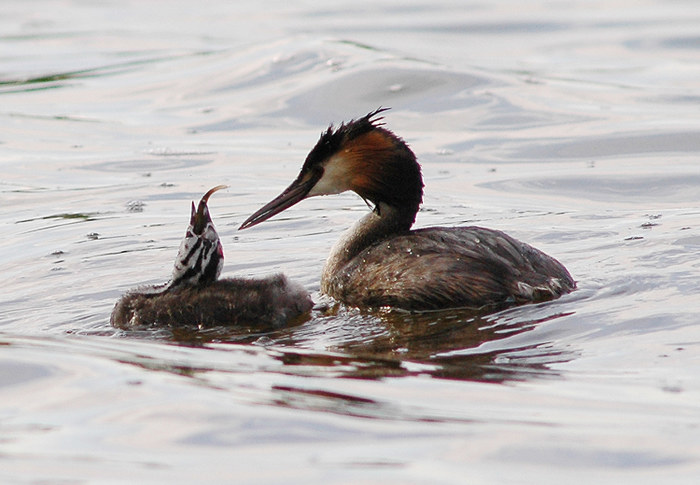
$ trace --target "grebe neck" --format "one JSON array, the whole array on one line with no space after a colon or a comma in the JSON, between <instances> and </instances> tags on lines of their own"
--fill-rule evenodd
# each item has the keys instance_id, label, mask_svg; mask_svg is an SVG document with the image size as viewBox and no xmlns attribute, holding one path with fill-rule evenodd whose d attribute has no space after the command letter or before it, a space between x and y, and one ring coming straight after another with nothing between
<instances>
[{"instance_id":1,"label":"grebe neck","mask_svg":"<svg viewBox=\"0 0 700 485\"><path fill-rule=\"evenodd\" d=\"M323 290L324 282L328 280L365 249L373 244L390 236L405 233L409 231L415 219L415 212L411 210L401 210L381 202L374 210L359 220L349 229L345 232L332 248L324 267L321 282Z\"/></svg>"}]
</instances>

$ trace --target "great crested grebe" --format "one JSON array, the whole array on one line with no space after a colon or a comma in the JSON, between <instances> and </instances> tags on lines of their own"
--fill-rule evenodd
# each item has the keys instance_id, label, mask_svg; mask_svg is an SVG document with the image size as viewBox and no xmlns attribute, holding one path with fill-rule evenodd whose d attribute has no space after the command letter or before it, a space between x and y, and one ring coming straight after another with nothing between
<instances>
[{"instance_id":1,"label":"great crested grebe","mask_svg":"<svg viewBox=\"0 0 700 485\"><path fill-rule=\"evenodd\" d=\"M171 280L163 285L141 287L126 293L115 305L110 321L113 326L124 329L158 325L174 327L187 325L205 327L238 325L256 327L280 328L290 319L310 310L313 304L306 290L300 285L288 281L282 273L263 279L234 278L218 279L223 267L223 251L221 243L210 216L207 204L209 197L216 191L226 187L222 185L212 188L202 198L197 208L192 204L190 224L182 241L176 259Z\"/></svg>"},{"instance_id":2,"label":"great crested grebe","mask_svg":"<svg viewBox=\"0 0 700 485\"><path fill-rule=\"evenodd\" d=\"M308 155L298 176L280 195L249 217L238 229L248 228L264 221L308 197L341 193L350 189L375 206L373 210L356 223L333 247L322 272L321 291L341 302L355 306L389 306L412 310L425 310L458 307L498 307L552 299L574 290L575 282L564 266L552 257L499 231L480 227L439 227L411 230L423 196L423 185L420 167L414 154L403 140L382 126L380 114L387 108L381 108L359 119L328 128Z\"/></svg>"}]
</instances>

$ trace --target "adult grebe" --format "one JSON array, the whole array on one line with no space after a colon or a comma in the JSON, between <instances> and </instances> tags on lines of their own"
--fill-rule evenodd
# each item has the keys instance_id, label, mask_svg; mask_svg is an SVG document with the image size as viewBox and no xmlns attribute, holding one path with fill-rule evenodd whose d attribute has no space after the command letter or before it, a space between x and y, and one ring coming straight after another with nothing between
<instances>
[{"instance_id":1,"label":"adult grebe","mask_svg":"<svg viewBox=\"0 0 700 485\"><path fill-rule=\"evenodd\" d=\"M231 325L277 328L282 326L290 319L310 310L313 305L308 293L299 285L288 281L282 273L264 279L218 278L223 267L223 251L221 243L210 216L207 204L209 197L216 191L226 187L222 185L212 188L202 198L196 210L192 201L190 224L179 248L170 282L162 285L142 287L128 292L118 301L113 310L110 321L113 326L126 329L147 326L161 325L174 327L188 325L204 327Z\"/></svg>"},{"instance_id":2,"label":"adult grebe","mask_svg":"<svg viewBox=\"0 0 700 485\"><path fill-rule=\"evenodd\" d=\"M249 217L238 229L250 227L264 221L307 197L340 193L350 189L374 205L374 209L354 225L334 246L323 270L321 281L321 291L344 303L356 306L390 306L413 310L424 310L457 307L497 307L551 299L573 290L576 283L562 264L546 254L499 231L477 227L431 228L410 230L422 200L423 185L420 167L413 153L403 140L381 125L381 108L364 117L325 131L309 154L296 180L276 198Z\"/></svg>"}]
</instances>

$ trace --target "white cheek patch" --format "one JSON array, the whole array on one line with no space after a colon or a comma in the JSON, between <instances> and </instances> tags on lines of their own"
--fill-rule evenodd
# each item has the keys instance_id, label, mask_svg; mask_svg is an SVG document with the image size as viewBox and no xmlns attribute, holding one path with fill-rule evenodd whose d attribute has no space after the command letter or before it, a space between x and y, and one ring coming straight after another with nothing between
<instances>
[{"instance_id":1,"label":"white cheek patch","mask_svg":"<svg viewBox=\"0 0 700 485\"><path fill-rule=\"evenodd\" d=\"M324 172L322 176L307 194L307 197L322 195L338 194L351 189L350 182L352 174L349 169L347 159L341 154L336 154L329 159L324 166Z\"/></svg>"},{"instance_id":2,"label":"white cheek patch","mask_svg":"<svg viewBox=\"0 0 700 485\"><path fill-rule=\"evenodd\" d=\"M207 240L210 241L214 242L220 239L212 223L208 223L204 229L202 237Z\"/></svg>"}]
</instances>

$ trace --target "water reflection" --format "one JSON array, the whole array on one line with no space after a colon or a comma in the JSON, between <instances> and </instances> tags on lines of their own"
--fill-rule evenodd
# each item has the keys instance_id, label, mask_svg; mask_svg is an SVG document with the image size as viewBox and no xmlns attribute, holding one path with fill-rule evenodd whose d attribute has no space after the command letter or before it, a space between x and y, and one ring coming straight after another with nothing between
<instances>
[{"instance_id":1,"label":"water reflection","mask_svg":"<svg viewBox=\"0 0 700 485\"><path fill-rule=\"evenodd\" d=\"M408 416L405 416L400 407L378 400L345 393L335 392L322 389L310 389L302 387L284 386L273 386L272 393L273 397L272 403L278 406L285 407L334 413L338 415L388 420L405 419L412 419Z\"/></svg>"},{"instance_id":2,"label":"water reflection","mask_svg":"<svg viewBox=\"0 0 700 485\"><path fill-rule=\"evenodd\" d=\"M573 355L555 347L540 337L512 339L569 314L553 311L542 315L541 307L531 318L522 316L514 317L507 311L490 315L480 315L471 310L450 310L435 312L414 313L392 310L362 311L335 305L327 308L314 310L313 315L300 317L283 330L263 333L257 328L221 327L202 329L194 327L119 332L123 337L172 341L179 346L202 348L240 346L256 351L263 350L280 364L271 368L266 360L256 371L293 375L371 379L424 375L441 378L497 383L558 375L548 366L555 362L567 362ZM149 367L182 374L182 364L172 366L167 362L149 363ZM191 368L186 372L199 373L213 370L205 367Z\"/></svg>"},{"instance_id":3,"label":"water reflection","mask_svg":"<svg viewBox=\"0 0 700 485\"><path fill-rule=\"evenodd\" d=\"M533 319L524 318L508 320L508 312L491 315L478 314L471 310L449 310L437 312L413 313L393 310L375 312L362 315L364 321L356 321L356 325L362 325L363 336L357 336L358 329L352 329L350 334L337 334L333 337L316 335L317 340L326 339L332 349L354 357L372 365L363 365L346 374L353 377L378 378L390 376L424 374L436 377L465 380L495 382L514 379L522 379L539 373L550 372L545 364L532 357L526 362L510 359L509 354L530 350L533 357L544 342L535 339L525 344L509 344L508 339L533 329L538 325L566 315L553 314ZM304 346L307 336L298 339L294 333L279 343ZM348 322L345 312L336 310L338 314L333 316ZM498 348L491 351L487 345L500 341ZM545 361L551 363L553 350L549 349ZM315 332L326 334L325 326L321 326ZM331 324L329 331L334 331ZM562 353L561 360L566 360ZM369 326L373 329L370 335Z\"/></svg>"}]
</instances>

